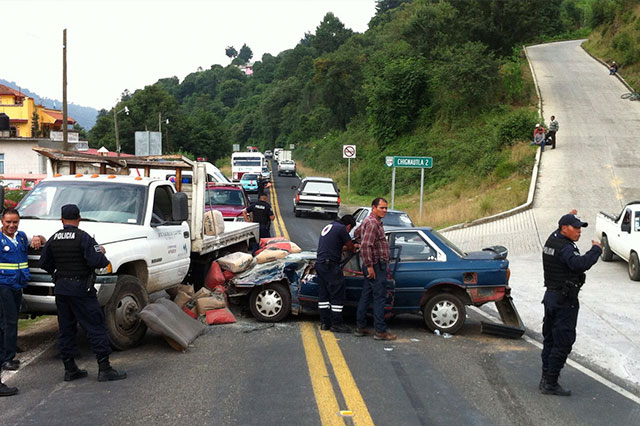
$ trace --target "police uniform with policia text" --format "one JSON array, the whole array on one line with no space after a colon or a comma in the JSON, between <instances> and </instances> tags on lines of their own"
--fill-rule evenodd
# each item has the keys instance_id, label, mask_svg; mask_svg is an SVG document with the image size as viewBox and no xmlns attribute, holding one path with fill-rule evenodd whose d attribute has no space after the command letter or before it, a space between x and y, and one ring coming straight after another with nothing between
<instances>
[{"instance_id":1,"label":"police uniform with policia text","mask_svg":"<svg viewBox=\"0 0 640 426\"><path fill-rule=\"evenodd\" d=\"M94 285L94 269L107 267L109 263L103 252L103 248L89 234L78 228L80 213L77 205L69 204L62 207L62 220L64 227L51 236L44 248L40 261L40 267L53 275L55 286L54 290L59 324L59 337L58 344L65 368L64 381L70 381L87 376L87 371L78 368L75 362L77 354L76 332L78 322L85 331L99 366L98 381L120 380L126 378L126 373L120 373L110 366L109 357L111 349L103 311L98 302Z\"/></svg>"},{"instance_id":2,"label":"police uniform with policia text","mask_svg":"<svg viewBox=\"0 0 640 426\"><path fill-rule=\"evenodd\" d=\"M254 222L259 224L259 238L271 238L271 220L274 215L272 211L271 206L266 200L261 198L266 198L266 194L262 193L258 201L252 204L244 210L248 213L252 213Z\"/></svg>"},{"instance_id":3,"label":"police uniform with policia text","mask_svg":"<svg viewBox=\"0 0 640 426\"><path fill-rule=\"evenodd\" d=\"M565 396L569 396L571 392L561 387L558 382L560 372L563 367L576 339L576 329L579 307L578 294L585 281L585 272L595 264L602 252L601 246L597 241L593 241L592 248L581 256L579 250L575 243L580 237L581 228L589 226L573 214L566 214L560 219L558 229L551 234L544 245L543 254L544 283L547 288L543 299L544 309L542 364L542 378L539 386L541 393Z\"/></svg>"},{"instance_id":4,"label":"police uniform with policia text","mask_svg":"<svg viewBox=\"0 0 640 426\"><path fill-rule=\"evenodd\" d=\"M339 220L327 225L322 229L319 241L315 267L318 279L318 305L321 321L321 329L348 333L352 331L343 322L342 312L345 300L345 281L340 262L344 248L354 251L355 247L349 234L350 229L355 226L355 219L350 215L345 215Z\"/></svg>"}]
</instances>

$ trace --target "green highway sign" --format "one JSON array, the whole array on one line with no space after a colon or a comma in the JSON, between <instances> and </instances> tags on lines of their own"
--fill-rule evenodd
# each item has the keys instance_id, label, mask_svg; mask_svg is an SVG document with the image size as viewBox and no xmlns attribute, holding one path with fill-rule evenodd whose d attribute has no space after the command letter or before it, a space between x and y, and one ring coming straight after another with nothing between
<instances>
[{"instance_id":1,"label":"green highway sign","mask_svg":"<svg viewBox=\"0 0 640 426\"><path fill-rule=\"evenodd\" d=\"M416 168L433 168L433 157L417 157L395 156L387 156L385 159L385 166L388 167Z\"/></svg>"}]
</instances>

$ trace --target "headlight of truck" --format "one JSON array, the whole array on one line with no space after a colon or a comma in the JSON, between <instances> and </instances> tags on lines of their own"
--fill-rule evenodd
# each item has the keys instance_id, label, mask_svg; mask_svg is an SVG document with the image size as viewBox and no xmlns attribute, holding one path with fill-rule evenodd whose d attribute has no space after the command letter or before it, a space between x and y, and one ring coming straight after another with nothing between
<instances>
[{"instance_id":1,"label":"headlight of truck","mask_svg":"<svg viewBox=\"0 0 640 426\"><path fill-rule=\"evenodd\" d=\"M98 275L105 275L110 274L113 272L111 263L110 263L105 267L103 268L95 269L95 273Z\"/></svg>"}]
</instances>

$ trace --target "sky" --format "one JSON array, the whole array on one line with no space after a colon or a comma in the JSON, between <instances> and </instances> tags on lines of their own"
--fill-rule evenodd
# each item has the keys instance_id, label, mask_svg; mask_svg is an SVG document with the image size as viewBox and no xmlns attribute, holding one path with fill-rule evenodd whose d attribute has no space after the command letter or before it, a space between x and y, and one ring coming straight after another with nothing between
<instances>
[{"instance_id":1,"label":"sky","mask_svg":"<svg viewBox=\"0 0 640 426\"><path fill-rule=\"evenodd\" d=\"M368 23L375 13L375 0L109 0L0 0L0 23L5 55L0 56L0 78L11 81L44 97L62 100L62 51L63 29L67 28L67 102L100 109L113 107L125 89L133 92L162 78L176 76L181 80L200 67L207 69L213 64L227 65L230 61L225 54L225 47L234 46L238 52L245 42L253 51L253 61L260 59L265 52L275 55L296 45L307 31L313 34L327 12L333 12L346 27L358 32L366 31Z\"/></svg>"}]
</instances>

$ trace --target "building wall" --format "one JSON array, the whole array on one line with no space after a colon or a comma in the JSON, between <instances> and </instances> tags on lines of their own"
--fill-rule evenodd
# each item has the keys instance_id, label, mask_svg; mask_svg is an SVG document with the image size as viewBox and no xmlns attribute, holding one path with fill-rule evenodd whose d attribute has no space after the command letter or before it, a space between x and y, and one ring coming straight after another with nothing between
<instances>
[{"instance_id":1,"label":"building wall","mask_svg":"<svg viewBox=\"0 0 640 426\"><path fill-rule=\"evenodd\" d=\"M28 120L24 123L11 123L11 127L15 126L17 130L17 136L22 137L32 137L31 127L32 125L32 114L35 109L34 100L31 98L26 98L22 104L14 104L14 96L5 95L0 96L2 100L2 104L0 104L0 112L8 115L11 120Z\"/></svg>"},{"instance_id":2,"label":"building wall","mask_svg":"<svg viewBox=\"0 0 640 426\"><path fill-rule=\"evenodd\" d=\"M0 173L7 176L12 175L37 174L42 174L46 173L46 163L41 155L32 150L32 147L39 145L37 140L17 141L15 138L8 141L0 139L0 154L4 154L4 173Z\"/></svg>"}]
</instances>

